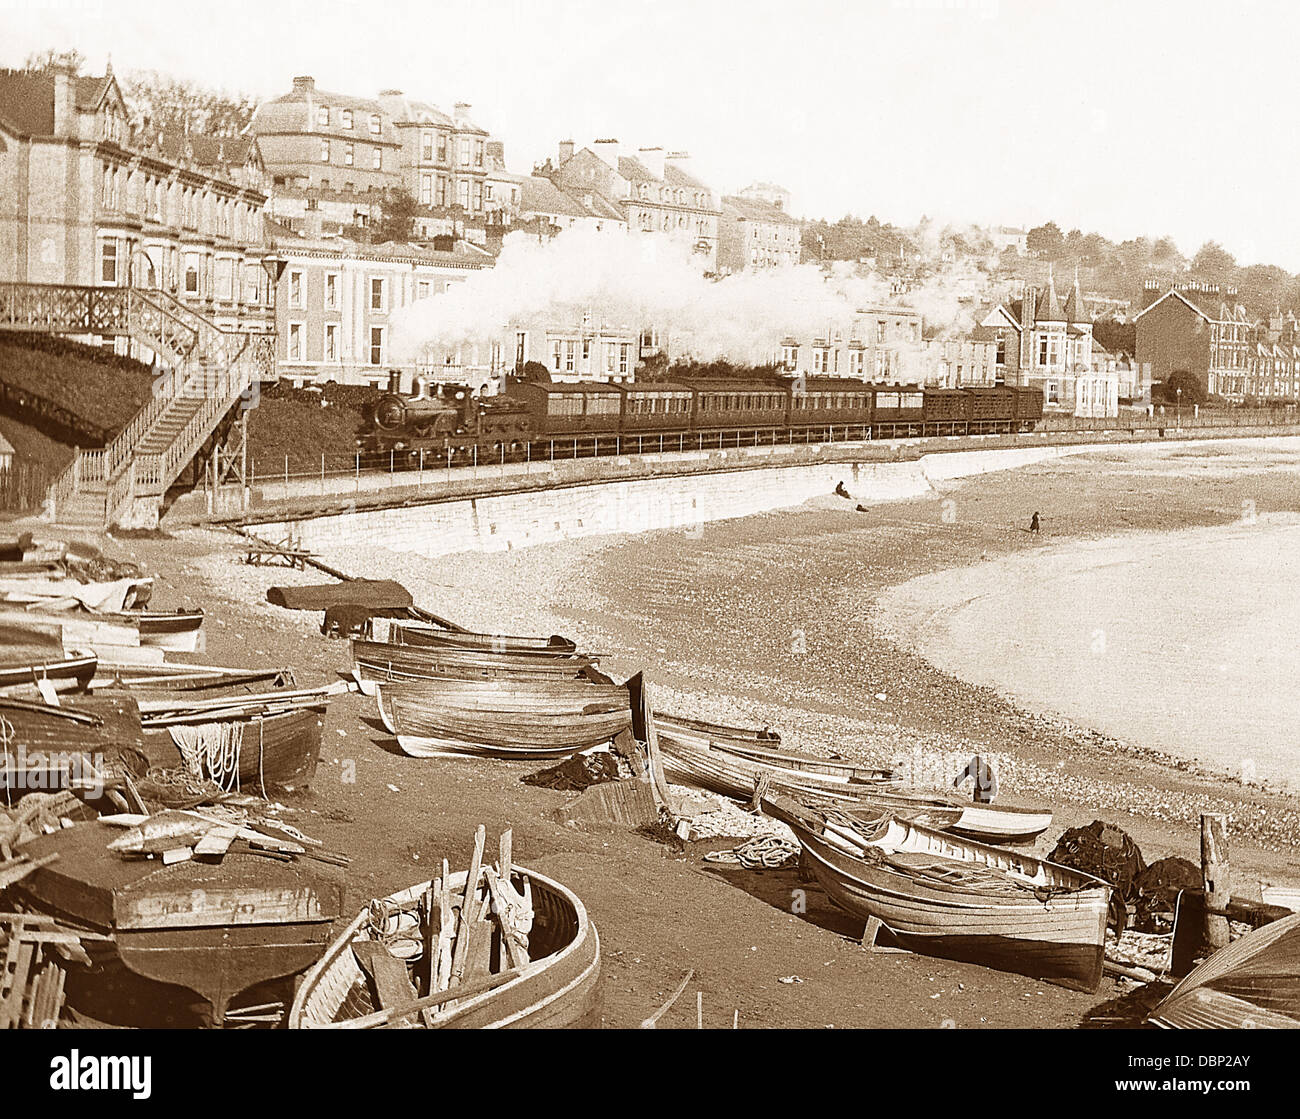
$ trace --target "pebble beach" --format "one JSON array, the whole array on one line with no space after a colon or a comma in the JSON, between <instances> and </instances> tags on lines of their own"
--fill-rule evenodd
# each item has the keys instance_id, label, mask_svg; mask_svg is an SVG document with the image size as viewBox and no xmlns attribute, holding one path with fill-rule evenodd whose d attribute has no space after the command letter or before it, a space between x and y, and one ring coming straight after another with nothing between
<instances>
[{"instance_id":1,"label":"pebble beach","mask_svg":"<svg viewBox=\"0 0 1300 1119\"><path fill-rule=\"evenodd\" d=\"M428 609L479 631L567 634L602 655L602 666L615 677L645 669L660 709L717 721L773 726L789 748L891 766L919 785L948 785L973 752L993 759L1004 800L1053 806L1055 822L1034 850L1046 854L1064 828L1103 818L1132 834L1148 862L1172 854L1196 859L1199 813L1224 811L1230 820L1235 893L1250 897L1260 883L1299 882L1300 799L1265 781L1252 782L1135 739L1130 741L934 667L877 601L914 578L1116 534L1163 533L1236 522L1245 503L1264 516L1296 512L1293 468L1227 446L1089 454L941 486L926 498L864 506L829 495L794 510L636 536L590 538L515 551L428 559L414 553L339 547L319 558L357 576L397 579ZM539 868L568 878L596 916L606 948L606 1024L633 1025L693 966L709 997L750 1025L1078 1025L1095 1005L1122 992L1107 980L1097 995L1082 995L964 964L866 953L831 906L795 918L787 905L794 872L766 871L741 880L702 861L708 841L678 849L636 834L594 837L555 825L550 817L565 795L519 785L527 764L407 759L377 729L364 697L350 696L332 707L320 773L302 808L305 829L358 856L352 872L358 899L404 883L402 868L467 849L474 822L516 828L516 850L534 849ZM189 529L170 542L131 541L122 548L160 572L159 601L197 601L211 612L204 658L216 663L287 663L329 679L349 662L345 644L320 638L318 616L289 614L265 603L269 585L322 581L319 573L244 567L231 536ZM693 905L726 915L697 930L681 914ZM1044 513L1041 537L1024 531L1034 508ZM356 781L338 780L350 761ZM797 972L806 982L776 982Z\"/></svg>"}]
</instances>

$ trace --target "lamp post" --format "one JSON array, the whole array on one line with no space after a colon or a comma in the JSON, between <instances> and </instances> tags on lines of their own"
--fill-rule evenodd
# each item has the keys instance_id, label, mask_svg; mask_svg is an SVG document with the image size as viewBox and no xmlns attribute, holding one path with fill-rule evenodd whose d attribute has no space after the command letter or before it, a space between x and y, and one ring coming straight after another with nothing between
<instances>
[{"instance_id":1,"label":"lamp post","mask_svg":"<svg viewBox=\"0 0 1300 1119\"><path fill-rule=\"evenodd\" d=\"M1182 390L1180 386L1176 390L1176 428L1181 431L1181 402Z\"/></svg>"},{"instance_id":2,"label":"lamp post","mask_svg":"<svg viewBox=\"0 0 1300 1119\"><path fill-rule=\"evenodd\" d=\"M278 355L276 348L278 337L278 285L288 261L273 251L262 258L261 264L269 279L269 297L270 333L272 337L272 370L278 369Z\"/></svg>"}]
</instances>

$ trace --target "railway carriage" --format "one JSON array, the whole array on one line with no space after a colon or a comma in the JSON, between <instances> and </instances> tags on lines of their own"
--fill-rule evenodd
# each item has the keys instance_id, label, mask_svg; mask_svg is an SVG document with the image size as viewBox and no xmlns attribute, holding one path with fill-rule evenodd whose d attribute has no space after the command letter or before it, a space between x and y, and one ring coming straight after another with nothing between
<instances>
[{"instance_id":1,"label":"railway carriage","mask_svg":"<svg viewBox=\"0 0 1300 1119\"><path fill-rule=\"evenodd\" d=\"M661 382L634 382L618 386L623 395L622 432L626 435L639 435L692 430L695 393L691 386L683 383Z\"/></svg>"},{"instance_id":2,"label":"railway carriage","mask_svg":"<svg viewBox=\"0 0 1300 1119\"><path fill-rule=\"evenodd\" d=\"M764 428L784 428L787 423L790 394L789 383L776 377L767 379L744 380L719 378L690 382L695 394L694 431L734 431Z\"/></svg>"},{"instance_id":3,"label":"railway carriage","mask_svg":"<svg viewBox=\"0 0 1300 1119\"><path fill-rule=\"evenodd\" d=\"M792 387L788 422L790 427L851 427L856 425L867 426L871 424L876 387L858 380L826 377L797 378Z\"/></svg>"},{"instance_id":4,"label":"railway carriage","mask_svg":"<svg viewBox=\"0 0 1300 1119\"><path fill-rule=\"evenodd\" d=\"M879 437L897 437L923 434L925 422L925 389L916 385L876 385L873 413L873 434Z\"/></svg>"},{"instance_id":5,"label":"railway carriage","mask_svg":"<svg viewBox=\"0 0 1300 1119\"><path fill-rule=\"evenodd\" d=\"M511 386L509 394L524 402L530 417L532 437L544 439L573 436L618 435L622 420L623 394L618 386L606 383L552 383L525 381Z\"/></svg>"}]
</instances>

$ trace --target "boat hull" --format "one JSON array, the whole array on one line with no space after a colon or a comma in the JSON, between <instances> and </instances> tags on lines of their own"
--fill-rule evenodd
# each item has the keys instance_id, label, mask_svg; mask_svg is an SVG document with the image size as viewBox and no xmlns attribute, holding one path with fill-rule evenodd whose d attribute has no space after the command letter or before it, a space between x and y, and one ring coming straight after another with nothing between
<instances>
[{"instance_id":1,"label":"boat hull","mask_svg":"<svg viewBox=\"0 0 1300 1119\"><path fill-rule=\"evenodd\" d=\"M85 692L94 676L98 660L93 654L88 656L53 657L22 665L10 664L0 664L0 690L28 685L33 686L39 681L47 679L56 692Z\"/></svg>"},{"instance_id":2,"label":"boat hull","mask_svg":"<svg viewBox=\"0 0 1300 1119\"><path fill-rule=\"evenodd\" d=\"M887 860L856 857L838 848L798 819L790 820L808 865L833 902L856 917L879 919L903 946L923 954L976 963L1089 992L1096 990L1101 980L1109 890L1104 883L1055 892L1025 888L979 889L914 873ZM994 848L985 848L985 865L1050 866ZM957 841L949 849L957 855L963 841Z\"/></svg>"},{"instance_id":3,"label":"boat hull","mask_svg":"<svg viewBox=\"0 0 1300 1119\"><path fill-rule=\"evenodd\" d=\"M286 712L220 720L177 728L202 731L223 724L239 724L241 735L235 785L226 774L217 774L223 784L245 791L266 792L293 792L307 788L314 776L319 758L326 707L324 703ZM180 749L169 726L145 729L146 752L153 763L175 766ZM213 775L205 767L205 777Z\"/></svg>"},{"instance_id":4,"label":"boat hull","mask_svg":"<svg viewBox=\"0 0 1300 1119\"><path fill-rule=\"evenodd\" d=\"M566 681L563 686L515 681L500 684L490 681L424 681L412 684L378 684L376 697L380 718L405 752L412 756L438 756L450 753L506 757L560 757L607 742L631 726L626 690L618 686Z\"/></svg>"},{"instance_id":5,"label":"boat hull","mask_svg":"<svg viewBox=\"0 0 1300 1119\"><path fill-rule=\"evenodd\" d=\"M535 960L518 978L447 1009L433 1019L434 1028L465 1029L518 1028L581 1028L600 1024L600 950L598 934L579 898L563 885L524 867L515 867L514 880L526 877L532 884L534 923L529 945L547 944L553 949ZM377 1009L350 946L357 938L366 939L361 929L368 913L365 909L303 979L286 1022L290 1029L338 1028ZM391 897L402 905L413 903L429 886L425 882ZM463 891L467 874L463 872L450 876L451 889Z\"/></svg>"}]
</instances>

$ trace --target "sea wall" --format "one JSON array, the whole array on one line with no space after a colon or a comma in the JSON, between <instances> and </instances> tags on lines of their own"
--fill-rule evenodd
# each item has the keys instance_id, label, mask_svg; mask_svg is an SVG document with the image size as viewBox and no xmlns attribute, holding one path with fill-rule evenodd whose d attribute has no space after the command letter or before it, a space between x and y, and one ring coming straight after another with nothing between
<instances>
[{"instance_id":1,"label":"sea wall","mask_svg":"<svg viewBox=\"0 0 1300 1119\"><path fill-rule=\"evenodd\" d=\"M294 539L311 551L341 545L367 545L436 556L472 551L499 551L585 536L643 532L663 528L691 529L705 523L794 507L814 497L828 497L842 481L856 503L920 497L931 490L931 482L1014 468L1087 449L1056 446L955 452L899 462L869 462L782 466L772 465L702 474L559 486L544 490L438 500L392 507L336 512L258 523L250 529L266 540Z\"/></svg>"}]
</instances>

